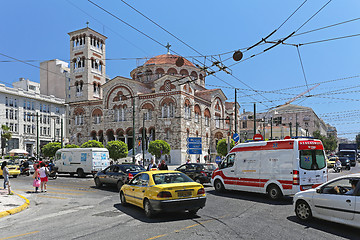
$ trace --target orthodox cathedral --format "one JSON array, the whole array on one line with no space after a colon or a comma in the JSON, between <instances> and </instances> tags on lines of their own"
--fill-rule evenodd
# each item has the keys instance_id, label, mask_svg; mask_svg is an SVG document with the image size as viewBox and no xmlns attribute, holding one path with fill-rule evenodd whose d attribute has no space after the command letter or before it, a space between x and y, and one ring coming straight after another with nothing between
<instances>
[{"instance_id":1,"label":"orthodox cathedral","mask_svg":"<svg viewBox=\"0 0 360 240\"><path fill-rule=\"evenodd\" d=\"M189 157L194 163L198 158L202 162L215 160L217 140L228 137L230 127L234 125L235 102L226 102L227 98L221 89L205 89L206 73L185 58L168 53L151 58L142 65L137 67L130 72L130 77L118 76L112 79L106 79L106 41L107 37L87 27L70 33L70 75L68 87L66 87L66 101L69 107L68 128L71 143L79 145L89 140L97 140L105 144L113 140L121 140L127 144L129 151L134 148L136 154L141 153L143 148L147 150L150 141L161 139L170 144L171 153L163 158L170 164L183 164ZM201 151L195 153L188 150L188 138L201 137Z\"/></svg>"}]
</instances>

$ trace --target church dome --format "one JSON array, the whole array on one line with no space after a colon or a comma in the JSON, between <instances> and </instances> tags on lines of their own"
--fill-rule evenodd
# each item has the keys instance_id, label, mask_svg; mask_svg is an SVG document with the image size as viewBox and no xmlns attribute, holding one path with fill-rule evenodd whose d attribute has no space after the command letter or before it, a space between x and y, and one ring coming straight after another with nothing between
<instances>
[{"instance_id":1,"label":"church dome","mask_svg":"<svg viewBox=\"0 0 360 240\"><path fill-rule=\"evenodd\" d=\"M158 65L167 64L176 65L176 62L177 60L180 56L169 54L162 54L164 55L159 55L152 58L145 62L144 66L151 65ZM186 66L195 67L190 61L184 58L183 57L184 63L183 67L184 66Z\"/></svg>"}]
</instances>

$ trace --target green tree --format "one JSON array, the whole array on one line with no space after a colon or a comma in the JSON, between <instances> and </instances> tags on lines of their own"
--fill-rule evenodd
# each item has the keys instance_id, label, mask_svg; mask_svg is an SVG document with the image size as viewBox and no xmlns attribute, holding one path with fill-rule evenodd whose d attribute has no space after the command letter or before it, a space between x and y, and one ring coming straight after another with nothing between
<instances>
[{"instance_id":1,"label":"green tree","mask_svg":"<svg viewBox=\"0 0 360 240\"><path fill-rule=\"evenodd\" d=\"M9 127L5 125L1 125L1 141L2 157L4 154L4 150L6 147L8 142L12 137L12 132L11 134L10 129Z\"/></svg>"},{"instance_id":2,"label":"green tree","mask_svg":"<svg viewBox=\"0 0 360 240\"><path fill-rule=\"evenodd\" d=\"M169 154L171 149L170 150L170 146L166 141L160 140L154 140L156 141L151 141L149 145L148 152L155 156L158 160L163 154Z\"/></svg>"},{"instance_id":3,"label":"green tree","mask_svg":"<svg viewBox=\"0 0 360 240\"><path fill-rule=\"evenodd\" d=\"M328 137L323 135L321 135L320 131L317 130L313 132L313 137L322 141L323 145L325 150L331 151L335 151L337 147L337 139L333 136Z\"/></svg>"},{"instance_id":4,"label":"green tree","mask_svg":"<svg viewBox=\"0 0 360 240\"><path fill-rule=\"evenodd\" d=\"M46 157L54 157L57 150L61 149L61 143L57 142L53 142L46 144L42 149L42 154Z\"/></svg>"},{"instance_id":5,"label":"green tree","mask_svg":"<svg viewBox=\"0 0 360 240\"><path fill-rule=\"evenodd\" d=\"M74 144L67 144L67 146L66 144L64 148L80 148L78 145Z\"/></svg>"},{"instance_id":6,"label":"green tree","mask_svg":"<svg viewBox=\"0 0 360 240\"><path fill-rule=\"evenodd\" d=\"M359 149L360 149L360 134L359 132L356 136L356 142Z\"/></svg>"},{"instance_id":7,"label":"green tree","mask_svg":"<svg viewBox=\"0 0 360 240\"><path fill-rule=\"evenodd\" d=\"M225 138L220 140L219 139L216 149L217 149L217 153L221 156L226 156L228 152L227 145L228 147L227 140ZM234 140L231 139L230 145L230 149L232 149L235 145L235 144Z\"/></svg>"},{"instance_id":8,"label":"green tree","mask_svg":"<svg viewBox=\"0 0 360 240\"><path fill-rule=\"evenodd\" d=\"M81 147L82 148L104 148L103 144L101 142L94 140L89 140L89 141L82 144Z\"/></svg>"},{"instance_id":9,"label":"green tree","mask_svg":"<svg viewBox=\"0 0 360 240\"><path fill-rule=\"evenodd\" d=\"M110 141L106 146L106 147L109 151L109 156L114 160L118 160L116 159L127 157L128 153L128 145L121 141Z\"/></svg>"}]
</instances>

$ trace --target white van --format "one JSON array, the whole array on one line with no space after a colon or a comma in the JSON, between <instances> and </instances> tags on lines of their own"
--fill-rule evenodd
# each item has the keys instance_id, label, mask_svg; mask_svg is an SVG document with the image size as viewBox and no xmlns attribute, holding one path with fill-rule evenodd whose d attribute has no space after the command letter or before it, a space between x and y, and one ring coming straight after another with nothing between
<instances>
[{"instance_id":1,"label":"white van","mask_svg":"<svg viewBox=\"0 0 360 240\"><path fill-rule=\"evenodd\" d=\"M104 169L110 165L108 149L104 148L64 148L58 150L55 155L55 166L58 167L58 173L68 173L72 176L76 173L80 177L84 177L89 174L94 174Z\"/></svg>"},{"instance_id":2,"label":"white van","mask_svg":"<svg viewBox=\"0 0 360 240\"><path fill-rule=\"evenodd\" d=\"M308 139L288 139L284 140L263 141L246 143L240 143L233 148L219 166L213 173L211 181L216 191L222 191L226 189L263 193L267 193L272 199L276 199L282 196L291 195L303 190L314 188L327 181L327 167L323 144L320 140Z\"/></svg>"}]
</instances>

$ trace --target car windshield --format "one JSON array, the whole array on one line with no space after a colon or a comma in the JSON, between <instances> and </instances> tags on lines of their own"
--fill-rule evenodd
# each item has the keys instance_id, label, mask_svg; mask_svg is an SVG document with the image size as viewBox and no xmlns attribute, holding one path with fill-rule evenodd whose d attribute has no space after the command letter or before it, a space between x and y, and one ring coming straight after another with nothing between
<instances>
[{"instance_id":1,"label":"car windshield","mask_svg":"<svg viewBox=\"0 0 360 240\"><path fill-rule=\"evenodd\" d=\"M212 171L216 169L214 165L212 164L204 164L203 167L204 170L207 170Z\"/></svg>"},{"instance_id":2,"label":"car windshield","mask_svg":"<svg viewBox=\"0 0 360 240\"><path fill-rule=\"evenodd\" d=\"M323 151L321 150L301 150L300 153L300 168L307 170L318 170L324 168L326 165L325 156Z\"/></svg>"},{"instance_id":3,"label":"car windshield","mask_svg":"<svg viewBox=\"0 0 360 240\"><path fill-rule=\"evenodd\" d=\"M193 182L193 180L186 175L182 173L161 173L157 174L154 174L153 177L155 184L165 184L176 183Z\"/></svg>"},{"instance_id":4,"label":"car windshield","mask_svg":"<svg viewBox=\"0 0 360 240\"><path fill-rule=\"evenodd\" d=\"M142 167L138 165L121 165L120 167L123 172L139 172L144 171L146 170Z\"/></svg>"}]
</instances>

